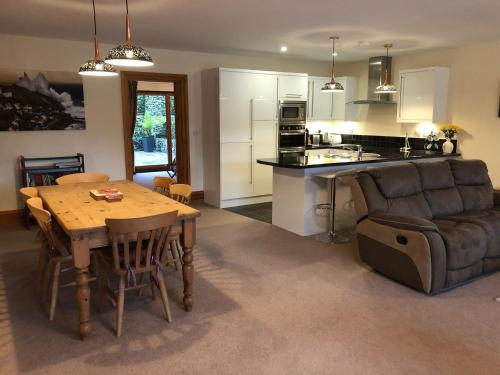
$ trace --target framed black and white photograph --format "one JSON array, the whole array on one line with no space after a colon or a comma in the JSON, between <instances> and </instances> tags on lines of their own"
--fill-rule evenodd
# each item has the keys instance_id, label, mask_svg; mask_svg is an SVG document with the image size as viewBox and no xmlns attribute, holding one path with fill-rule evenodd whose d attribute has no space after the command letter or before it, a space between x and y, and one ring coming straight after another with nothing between
<instances>
[{"instance_id":1,"label":"framed black and white photograph","mask_svg":"<svg viewBox=\"0 0 500 375\"><path fill-rule=\"evenodd\" d=\"M85 118L83 86L80 77L75 73L0 70L0 131L33 131L56 130L85 130Z\"/></svg>"}]
</instances>

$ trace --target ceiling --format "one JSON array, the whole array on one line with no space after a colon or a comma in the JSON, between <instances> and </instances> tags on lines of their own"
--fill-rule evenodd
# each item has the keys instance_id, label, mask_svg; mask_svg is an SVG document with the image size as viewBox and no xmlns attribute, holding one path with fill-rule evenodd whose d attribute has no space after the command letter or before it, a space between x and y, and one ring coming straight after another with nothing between
<instances>
[{"instance_id":1,"label":"ceiling","mask_svg":"<svg viewBox=\"0 0 500 375\"><path fill-rule=\"evenodd\" d=\"M338 59L342 61L353 61L384 53L383 44L387 42L394 43L393 55L464 45L486 41L500 40L500 0L348 0L246 0L129 0L133 41L137 44L148 47L249 55L265 55L280 54L280 45L289 46L285 56L317 60L327 60L331 59L329 36L333 34L341 37L338 45ZM92 36L91 0L1 0L0 33L39 36L73 40L90 41ZM104 42L115 43L122 42L124 37L124 0L96 0L99 39Z\"/></svg>"}]
</instances>

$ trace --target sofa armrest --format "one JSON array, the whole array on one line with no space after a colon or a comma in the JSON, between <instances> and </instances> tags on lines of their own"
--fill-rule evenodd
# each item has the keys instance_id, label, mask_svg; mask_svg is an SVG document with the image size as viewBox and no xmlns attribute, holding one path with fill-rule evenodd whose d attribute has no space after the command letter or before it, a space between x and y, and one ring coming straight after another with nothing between
<instances>
[{"instance_id":1,"label":"sofa armrest","mask_svg":"<svg viewBox=\"0 0 500 375\"><path fill-rule=\"evenodd\" d=\"M493 195L494 193L493 199L494 197L494 206L496 207L500 207L500 191L499 189L495 189Z\"/></svg>"},{"instance_id":2,"label":"sofa armrest","mask_svg":"<svg viewBox=\"0 0 500 375\"><path fill-rule=\"evenodd\" d=\"M383 225L387 225L395 228L409 230L424 232L425 231L431 231L438 232L438 227L432 222L428 220L423 218L404 216L389 214L381 212L374 212L367 217L375 222Z\"/></svg>"}]
</instances>

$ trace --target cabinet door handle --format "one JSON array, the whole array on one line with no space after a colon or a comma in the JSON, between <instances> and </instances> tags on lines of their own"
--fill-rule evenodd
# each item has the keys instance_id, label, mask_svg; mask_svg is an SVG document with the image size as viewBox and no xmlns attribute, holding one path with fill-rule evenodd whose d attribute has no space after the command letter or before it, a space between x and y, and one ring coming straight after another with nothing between
<instances>
[{"instance_id":1,"label":"cabinet door handle","mask_svg":"<svg viewBox=\"0 0 500 375\"><path fill-rule=\"evenodd\" d=\"M285 95L287 97L294 97L294 98L298 97L302 97L302 95L300 94L293 94L290 93Z\"/></svg>"},{"instance_id":2,"label":"cabinet door handle","mask_svg":"<svg viewBox=\"0 0 500 375\"><path fill-rule=\"evenodd\" d=\"M252 186L253 182L253 166L254 162L253 157L253 146L251 143L250 148L251 165L250 176L250 183Z\"/></svg>"}]
</instances>

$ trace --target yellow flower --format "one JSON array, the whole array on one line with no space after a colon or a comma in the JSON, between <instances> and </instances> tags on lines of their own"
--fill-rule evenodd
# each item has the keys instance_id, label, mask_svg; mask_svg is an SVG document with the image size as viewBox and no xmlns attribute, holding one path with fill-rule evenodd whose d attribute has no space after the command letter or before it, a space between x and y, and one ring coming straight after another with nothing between
<instances>
[{"instance_id":1,"label":"yellow flower","mask_svg":"<svg viewBox=\"0 0 500 375\"><path fill-rule=\"evenodd\" d=\"M442 125L440 129L443 133L446 132L453 132L454 134L458 134L461 130L461 128L456 125L449 123L449 124Z\"/></svg>"}]
</instances>

